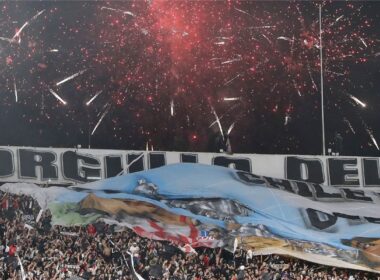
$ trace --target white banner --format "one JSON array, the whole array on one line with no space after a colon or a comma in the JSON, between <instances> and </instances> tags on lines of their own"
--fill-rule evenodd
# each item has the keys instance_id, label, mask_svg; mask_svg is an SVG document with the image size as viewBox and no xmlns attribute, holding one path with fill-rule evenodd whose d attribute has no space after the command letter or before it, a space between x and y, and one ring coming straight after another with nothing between
<instances>
[{"instance_id":1,"label":"white banner","mask_svg":"<svg viewBox=\"0 0 380 280\"><path fill-rule=\"evenodd\" d=\"M299 180L337 187L368 188L374 191L380 190L380 169L379 158L373 157L330 156L292 155L227 154L217 153L170 152L158 151L133 151L86 149L43 148L27 147L0 147L0 182L25 182L54 185L70 185L98 180L115 176L123 172L131 173L180 162L189 162L225 166L265 176L283 179Z\"/></svg>"}]
</instances>

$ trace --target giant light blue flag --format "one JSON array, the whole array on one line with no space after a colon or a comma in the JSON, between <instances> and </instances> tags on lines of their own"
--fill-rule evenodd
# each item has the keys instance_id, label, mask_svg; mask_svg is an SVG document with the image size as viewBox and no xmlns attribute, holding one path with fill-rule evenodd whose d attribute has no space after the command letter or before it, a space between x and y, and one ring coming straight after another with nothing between
<instances>
[{"instance_id":1,"label":"giant light blue flag","mask_svg":"<svg viewBox=\"0 0 380 280\"><path fill-rule=\"evenodd\" d=\"M1 189L13 192L31 193L52 212L54 224L68 225L92 223L99 220L129 227L142 236L162 240L168 240L181 244L189 244L193 246L224 247L231 250L236 239L241 247L252 248L256 254L285 254L323 264L365 270L380 272L380 207L378 194L359 190L333 188L310 183L276 179L252 174L228 168L197 164L177 164L72 187L68 189L54 187L45 189L36 187L2 185Z\"/></svg>"}]
</instances>

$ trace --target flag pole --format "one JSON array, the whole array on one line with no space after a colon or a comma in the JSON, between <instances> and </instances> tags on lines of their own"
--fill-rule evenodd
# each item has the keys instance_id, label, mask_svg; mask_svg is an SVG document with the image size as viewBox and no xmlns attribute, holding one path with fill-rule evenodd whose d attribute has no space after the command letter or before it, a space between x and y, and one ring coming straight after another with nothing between
<instances>
[{"instance_id":1,"label":"flag pole","mask_svg":"<svg viewBox=\"0 0 380 280\"><path fill-rule=\"evenodd\" d=\"M321 112L322 132L322 155L324 156L326 155L325 134L325 128L324 107L324 92L323 71L323 56L322 35L322 6L320 3L319 8L319 29L320 57L320 81L321 101Z\"/></svg>"}]
</instances>

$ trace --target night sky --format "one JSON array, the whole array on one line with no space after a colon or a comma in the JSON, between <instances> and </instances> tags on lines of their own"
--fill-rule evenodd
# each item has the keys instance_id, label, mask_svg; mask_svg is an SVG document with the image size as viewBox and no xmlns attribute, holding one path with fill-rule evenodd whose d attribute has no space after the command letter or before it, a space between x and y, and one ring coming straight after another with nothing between
<instances>
[{"instance_id":1,"label":"night sky","mask_svg":"<svg viewBox=\"0 0 380 280\"><path fill-rule=\"evenodd\" d=\"M319 10L321 5L322 42L326 141L327 148L333 141L336 132L343 136L343 155L380 156L380 47L380 2L358 2L214 1L141 1L99 2L90 1L0 2L0 145L72 147L78 144L87 147L90 139L92 148L127 149L145 150L147 146L156 150L214 151L217 139L223 134L229 134L234 153L321 154L322 150Z\"/></svg>"}]
</instances>

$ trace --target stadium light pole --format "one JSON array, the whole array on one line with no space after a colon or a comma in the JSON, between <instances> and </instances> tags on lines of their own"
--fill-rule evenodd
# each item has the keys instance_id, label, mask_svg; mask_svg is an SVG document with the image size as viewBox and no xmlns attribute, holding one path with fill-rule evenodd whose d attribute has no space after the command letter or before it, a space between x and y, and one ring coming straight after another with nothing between
<instances>
[{"instance_id":1,"label":"stadium light pole","mask_svg":"<svg viewBox=\"0 0 380 280\"><path fill-rule=\"evenodd\" d=\"M87 105L86 108L87 118L88 134L88 149L92 148L91 147L91 123L89 110L89 106L86 104Z\"/></svg>"},{"instance_id":2,"label":"stadium light pole","mask_svg":"<svg viewBox=\"0 0 380 280\"><path fill-rule=\"evenodd\" d=\"M321 107L322 137L322 155L324 156L326 155L325 134L325 129L324 108L324 93L323 72L323 60L322 31L322 6L320 3L319 8L319 29L320 57L320 81L321 101Z\"/></svg>"},{"instance_id":3,"label":"stadium light pole","mask_svg":"<svg viewBox=\"0 0 380 280\"><path fill-rule=\"evenodd\" d=\"M89 126L88 131L88 149L92 148L91 147L91 131L90 124L87 126Z\"/></svg>"}]
</instances>

